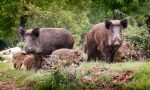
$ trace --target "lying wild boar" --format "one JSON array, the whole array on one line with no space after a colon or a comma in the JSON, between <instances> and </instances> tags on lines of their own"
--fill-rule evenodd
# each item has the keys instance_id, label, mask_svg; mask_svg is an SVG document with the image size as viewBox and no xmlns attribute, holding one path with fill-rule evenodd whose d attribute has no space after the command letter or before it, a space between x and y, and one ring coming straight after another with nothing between
<instances>
[{"instance_id":1,"label":"lying wild boar","mask_svg":"<svg viewBox=\"0 0 150 90\"><path fill-rule=\"evenodd\" d=\"M42 68L43 65L47 63L46 62L44 58L43 57L43 56L36 54L38 55L34 54L29 54L27 55L26 53L22 52L18 52L14 54L12 59L13 65L15 69L20 69L23 64L26 70L36 69L35 70Z\"/></svg>"},{"instance_id":2,"label":"lying wild boar","mask_svg":"<svg viewBox=\"0 0 150 90\"><path fill-rule=\"evenodd\" d=\"M38 53L44 55L48 55L50 54L55 50L62 48L69 48L69 49L73 48L74 42L74 38L72 34L66 29L62 28L33 28L35 29L30 29L26 31L25 31L22 29L20 29L20 33L24 42L24 46L23 50L27 53Z\"/></svg>"},{"instance_id":3,"label":"lying wild boar","mask_svg":"<svg viewBox=\"0 0 150 90\"><path fill-rule=\"evenodd\" d=\"M52 65L56 65L62 63L62 65L67 66L72 64L76 64L79 65L79 62L84 61L86 58L85 52L84 54L82 51L75 49L68 49L62 48L64 49L59 49L53 52L52 53L50 59L50 60L52 63Z\"/></svg>"}]
</instances>

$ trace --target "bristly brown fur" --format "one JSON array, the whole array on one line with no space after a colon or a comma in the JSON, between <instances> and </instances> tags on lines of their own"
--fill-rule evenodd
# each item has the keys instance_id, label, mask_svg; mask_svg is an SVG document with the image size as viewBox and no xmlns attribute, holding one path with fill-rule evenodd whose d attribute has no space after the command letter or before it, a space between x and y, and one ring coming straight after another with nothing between
<instances>
[{"instance_id":1,"label":"bristly brown fur","mask_svg":"<svg viewBox=\"0 0 150 90\"><path fill-rule=\"evenodd\" d=\"M113 46L112 35L111 29L110 31L109 29L111 28L108 28L109 25L115 25L125 28L123 27L127 25L122 25L122 23L125 24L127 23L126 20L112 20L105 22L105 21L101 23L94 25L90 31L86 33L86 40L85 51L88 55L88 60L93 59L104 59L108 62L112 62L114 58L114 53L116 52ZM106 25L106 23L110 24L107 26ZM106 59L107 57L107 61Z\"/></svg>"},{"instance_id":2,"label":"bristly brown fur","mask_svg":"<svg viewBox=\"0 0 150 90\"><path fill-rule=\"evenodd\" d=\"M35 54L26 55L25 53L20 52L16 53L13 55L13 59L12 59L14 66L15 69L20 69L23 64L26 70L36 69L36 70L41 68L44 62L45 63L46 62L44 58L40 55L33 55Z\"/></svg>"}]
</instances>

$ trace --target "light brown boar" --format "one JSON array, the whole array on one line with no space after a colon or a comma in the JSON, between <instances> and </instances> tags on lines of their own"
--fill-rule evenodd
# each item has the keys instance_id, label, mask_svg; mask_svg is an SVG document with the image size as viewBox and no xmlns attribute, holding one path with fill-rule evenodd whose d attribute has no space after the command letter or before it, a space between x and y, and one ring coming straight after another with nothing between
<instances>
[{"instance_id":1,"label":"light brown boar","mask_svg":"<svg viewBox=\"0 0 150 90\"><path fill-rule=\"evenodd\" d=\"M74 49L59 49L53 52L52 53L50 59L51 60L53 65L58 65L56 64L62 63L62 65L67 66L73 64L77 64L78 66L80 61L81 62L85 60L86 58L85 52L84 54L82 51Z\"/></svg>"},{"instance_id":2,"label":"light brown boar","mask_svg":"<svg viewBox=\"0 0 150 90\"><path fill-rule=\"evenodd\" d=\"M122 30L125 28L127 28L127 19L123 19L125 20L107 20L101 23L94 25L91 30L87 33L86 38L86 51L88 55L88 60L93 59L103 59L107 61L105 62L113 62L114 60L114 55L118 48L121 46L122 42Z\"/></svg>"},{"instance_id":3,"label":"light brown boar","mask_svg":"<svg viewBox=\"0 0 150 90\"><path fill-rule=\"evenodd\" d=\"M13 55L13 57L12 62L13 60L14 68L16 69L20 69L23 64L26 70L29 70L33 69L37 70L43 67L41 66L46 63L45 58L44 60L43 56L40 55L30 54L29 55L21 52L19 52Z\"/></svg>"},{"instance_id":4,"label":"light brown boar","mask_svg":"<svg viewBox=\"0 0 150 90\"><path fill-rule=\"evenodd\" d=\"M24 59L26 56L26 54L22 52L18 52L14 54L12 58L13 65L15 69L20 69L23 63Z\"/></svg>"}]
</instances>

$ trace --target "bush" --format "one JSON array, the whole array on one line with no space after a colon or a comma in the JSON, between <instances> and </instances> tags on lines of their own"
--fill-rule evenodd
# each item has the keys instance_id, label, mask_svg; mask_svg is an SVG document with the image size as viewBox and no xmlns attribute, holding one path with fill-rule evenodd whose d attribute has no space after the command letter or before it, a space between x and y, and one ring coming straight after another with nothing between
<instances>
[{"instance_id":1,"label":"bush","mask_svg":"<svg viewBox=\"0 0 150 90\"><path fill-rule=\"evenodd\" d=\"M138 55L142 56L146 56L148 59L150 56L150 41L149 43L150 39L150 36L147 29L143 27L141 28L129 26L128 30L125 30L124 37L125 35L125 40L129 41L134 45L135 49L136 50Z\"/></svg>"},{"instance_id":2,"label":"bush","mask_svg":"<svg viewBox=\"0 0 150 90\"><path fill-rule=\"evenodd\" d=\"M5 58L1 56L0 57L0 61L6 60L5 59Z\"/></svg>"},{"instance_id":3,"label":"bush","mask_svg":"<svg viewBox=\"0 0 150 90\"><path fill-rule=\"evenodd\" d=\"M22 48L23 48L23 42L18 42L16 46Z\"/></svg>"},{"instance_id":4,"label":"bush","mask_svg":"<svg viewBox=\"0 0 150 90\"><path fill-rule=\"evenodd\" d=\"M75 75L74 77L70 77L70 75L68 72L66 75L59 72L55 72L53 73L46 78L46 80L45 80L41 83L40 84L35 86L34 89L35 90L80 90L82 87L78 84Z\"/></svg>"}]
</instances>

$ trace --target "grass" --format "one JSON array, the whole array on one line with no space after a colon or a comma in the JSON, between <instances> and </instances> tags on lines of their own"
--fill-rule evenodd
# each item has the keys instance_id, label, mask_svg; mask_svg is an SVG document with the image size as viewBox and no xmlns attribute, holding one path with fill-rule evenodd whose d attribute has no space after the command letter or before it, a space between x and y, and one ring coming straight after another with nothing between
<instances>
[{"instance_id":1,"label":"grass","mask_svg":"<svg viewBox=\"0 0 150 90\"><path fill-rule=\"evenodd\" d=\"M116 90L126 90L130 89L135 90L148 90L150 87L150 62L145 62L132 62L116 63L108 64L104 62L84 62L78 67L71 66L63 68L56 72L51 73L38 71L38 72L33 71L35 70L27 71L23 68L19 69L21 70L16 70L12 69L12 63L10 62L6 63L0 62L0 81L10 82L12 81L16 81L17 87L23 87L28 84L33 84L34 88L33 86L32 89L37 90L48 90L46 89L53 90L74 90L93 89L99 89L99 88L103 89L107 89L112 82L113 78L113 74L121 74L127 71L131 71L134 73L132 78L129 79L127 83L122 84L118 82L118 83L113 84L113 88ZM94 67L106 68L107 70L102 72L96 76L95 76L91 73L91 69ZM94 78L96 78L95 79L87 84L88 83L83 83L81 82L81 78L85 76L88 76ZM101 87L100 85L99 83L101 83Z\"/></svg>"},{"instance_id":2,"label":"grass","mask_svg":"<svg viewBox=\"0 0 150 90\"><path fill-rule=\"evenodd\" d=\"M5 58L0 55L0 61L1 61L5 60Z\"/></svg>"}]
</instances>

